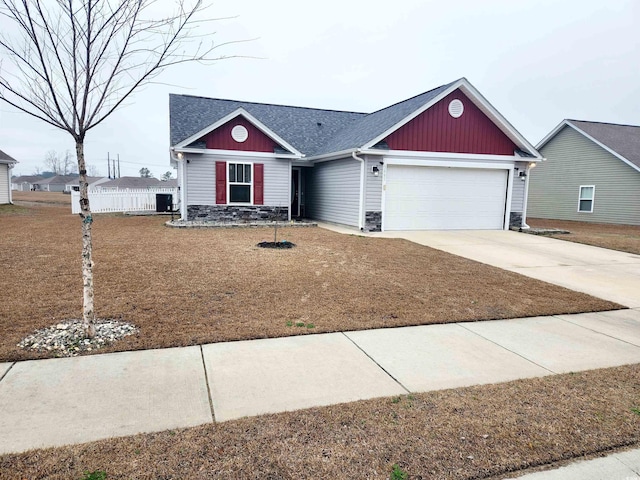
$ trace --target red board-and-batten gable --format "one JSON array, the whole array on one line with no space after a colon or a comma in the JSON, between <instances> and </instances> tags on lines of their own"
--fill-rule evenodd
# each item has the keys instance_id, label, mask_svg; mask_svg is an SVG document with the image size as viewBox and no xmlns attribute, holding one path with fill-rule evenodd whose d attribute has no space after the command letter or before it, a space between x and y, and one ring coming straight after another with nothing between
<instances>
[{"instance_id":1,"label":"red board-and-batten gable","mask_svg":"<svg viewBox=\"0 0 640 480\"><path fill-rule=\"evenodd\" d=\"M276 142L264 133L243 116L239 115L202 137L199 141L205 141L207 149L234 150L240 151L263 152L273 153L276 147L282 147ZM236 125L242 125L247 129L248 135L247 139L243 142L238 142L232 138L231 131Z\"/></svg>"},{"instance_id":2,"label":"red board-and-batten gable","mask_svg":"<svg viewBox=\"0 0 640 480\"><path fill-rule=\"evenodd\" d=\"M456 90L389 135L384 140L390 149L396 150L442 152L476 154L514 155L514 151L519 148L463 93L457 88ZM460 100L464 106L463 114L459 118L455 118L450 115L448 110L450 102L455 99Z\"/></svg>"}]
</instances>

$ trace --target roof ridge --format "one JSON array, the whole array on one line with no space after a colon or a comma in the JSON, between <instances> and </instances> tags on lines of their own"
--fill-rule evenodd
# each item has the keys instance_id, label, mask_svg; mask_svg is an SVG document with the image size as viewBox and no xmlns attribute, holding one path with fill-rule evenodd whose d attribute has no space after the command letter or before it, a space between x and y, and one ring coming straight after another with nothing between
<instances>
[{"instance_id":1,"label":"roof ridge","mask_svg":"<svg viewBox=\"0 0 640 480\"><path fill-rule=\"evenodd\" d=\"M624 124L610 122L592 121L588 120L570 119L566 119L567 121L572 122L577 122L590 123L597 124L610 125L626 127L631 127L640 128L640 125Z\"/></svg>"},{"instance_id":2,"label":"roof ridge","mask_svg":"<svg viewBox=\"0 0 640 480\"><path fill-rule=\"evenodd\" d=\"M196 95L180 94L170 93L169 96L178 96L203 99L206 100L213 100L217 101L238 103L247 104L269 106L291 108L320 111L342 113L347 113L363 115L367 115L367 112L360 112L348 110L342 110L321 108L297 106L298 105L289 105L272 103L256 102L240 100L219 98Z\"/></svg>"}]
</instances>

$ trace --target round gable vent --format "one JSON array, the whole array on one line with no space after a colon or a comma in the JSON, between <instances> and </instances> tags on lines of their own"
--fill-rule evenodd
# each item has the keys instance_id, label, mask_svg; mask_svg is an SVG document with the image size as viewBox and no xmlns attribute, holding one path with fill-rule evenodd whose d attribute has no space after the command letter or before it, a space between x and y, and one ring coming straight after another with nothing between
<instances>
[{"instance_id":1,"label":"round gable vent","mask_svg":"<svg viewBox=\"0 0 640 480\"><path fill-rule=\"evenodd\" d=\"M464 106L462 102L458 99L453 99L450 103L448 107L449 114L454 118L458 118L463 114L464 110Z\"/></svg>"},{"instance_id":2,"label":"round gable vent","mask_svg":"<svg viewBox=\"0 0 640 480\"><path fill-rule=\"evenodd\" d=\"M236 142L241 143L247 140L248 136L248 131L244 126L240 125L235 125L237 126L234 126L231 132L232 137Z\"/></svg>"}]
</instances>

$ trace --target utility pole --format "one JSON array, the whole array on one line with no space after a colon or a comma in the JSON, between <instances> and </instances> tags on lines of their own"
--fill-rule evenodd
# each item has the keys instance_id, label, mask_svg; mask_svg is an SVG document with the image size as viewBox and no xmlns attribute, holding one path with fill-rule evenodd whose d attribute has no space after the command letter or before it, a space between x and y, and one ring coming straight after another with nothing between
<instances>
[{"instance_id":1,"label":"utility pole","mask_svg":"<svg viewBox=\"0 0 640 480\"><path fill-rule=\"evenodd\" d=\"M117 154L118 166L118 178L120 178L120 163L119 154Z\"/></svg>"},{"instance_id":2,"label":"utility pole","mask_svg":"<svg viewBox=\"0 0 640 480\"><path fill-rule=\"evenodd\" d=\"M108 178L111 179L111 166L110 162L109 151L107 156L108 166Z\"/></svg>"}]
</instances>

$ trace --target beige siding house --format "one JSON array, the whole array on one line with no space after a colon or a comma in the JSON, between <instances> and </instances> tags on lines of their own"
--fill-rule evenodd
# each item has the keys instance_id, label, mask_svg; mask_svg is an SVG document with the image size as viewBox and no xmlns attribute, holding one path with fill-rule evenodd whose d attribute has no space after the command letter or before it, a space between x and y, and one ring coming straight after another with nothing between
<instances>
[{"instance_id":1,"label":"beige siding house","mask_svg":"<svg viewBox=\"0 0 640 480\"><path fill-rule=\"evenodd\" d=\"M17 161L2 151L0 149L0 204L7 204L12 203L11 184L11 171L13 167L17 162Z\"/></svg>"},{"instance_id":2,"label":"beige siding house","mask_svg":"<svg viewBox=\"0 0 640 480\"><path fill-rule=\"evenodd\" d=\"M565 120L541 141L537 148L546 160L530 172L527 217L603 223L640 225L640 126L636 126L569 120Z\"/></svg>"}]
</instances>

